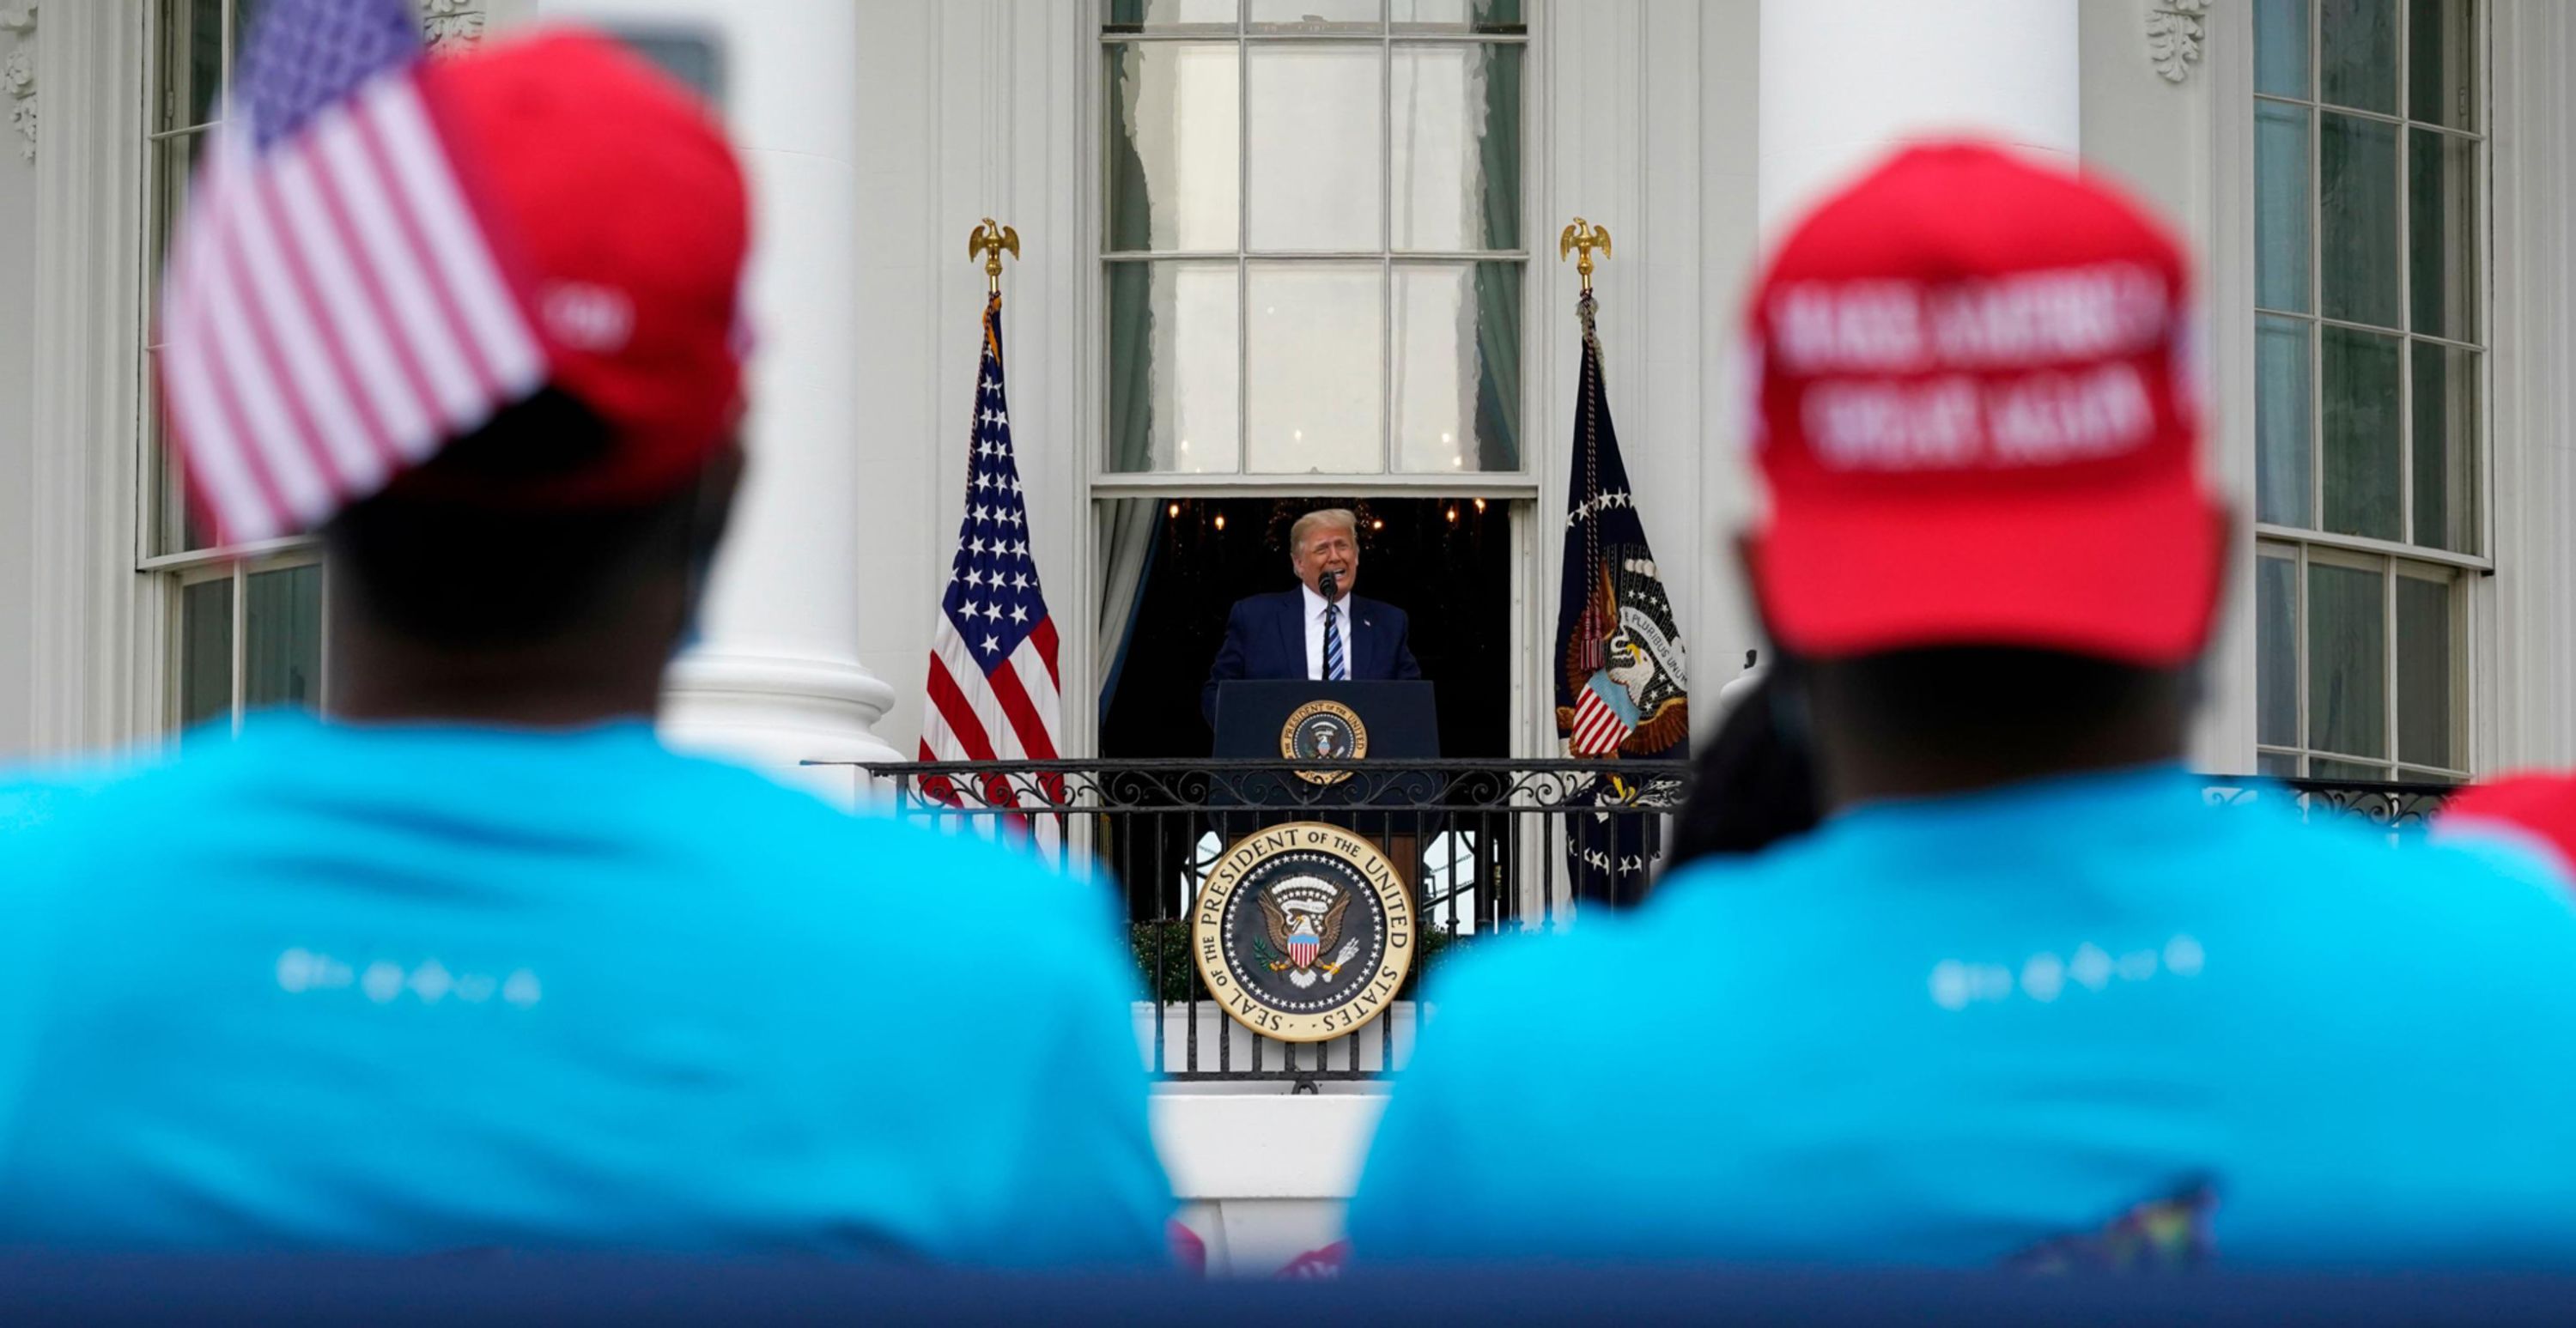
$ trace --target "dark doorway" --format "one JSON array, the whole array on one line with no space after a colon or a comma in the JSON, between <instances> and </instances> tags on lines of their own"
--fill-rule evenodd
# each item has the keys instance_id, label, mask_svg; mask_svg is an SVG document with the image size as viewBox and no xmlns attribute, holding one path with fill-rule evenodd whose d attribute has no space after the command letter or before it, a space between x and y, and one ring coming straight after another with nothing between
<instances>
[{"instance_id":1,"label":"dark doorway","mask_svg":"<svg viewBox=\"0 0 2576 1328\"><path fill-rule=\"evenodd\" d=\"M1296 518L1318 508L1348 506L1359 514L1361 560L1354 592L1404 609L1410 618L1409 642L1425 676L1436 684L1443 756L1502 757L1509 755L1511 554L1507 504L1466 498L1246 498L1169 501L1158 514L1127 639L1103 702L1099 752L1104 757L1194 757L1207 755L1213 738L1199 711L1200 693L1235 599L1294 586L1286 539Z\"/></svg>"}]
</instances>

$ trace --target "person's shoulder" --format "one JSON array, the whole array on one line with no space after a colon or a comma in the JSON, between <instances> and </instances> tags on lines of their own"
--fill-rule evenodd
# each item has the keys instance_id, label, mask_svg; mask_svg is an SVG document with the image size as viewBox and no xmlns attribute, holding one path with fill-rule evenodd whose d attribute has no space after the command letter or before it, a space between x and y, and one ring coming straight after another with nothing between
<instances>
[{"instance_id":1,"label":"person's shoulder","mask_svg":"<svg viewBox=\"0 0 2576 1328\"><path fill-rule=\"evenodd\" d=\"M63 837L100 824L112 824L140 804L180 797L206 783L213 773L238 761L232 742L214 742L201 757L193 752L185 763L160 750L142 749L120 754L91 754L56 763L0 768L0 838Z\"/></svg>"},{"instance_id":2,"label":"person's shoulder","mask_svg":"<svg viewBox=\"0 0 2576 1328\"><path fill-rule=\"evenodd\" d=\"M2570 898L2567 884L2535 857L2475 843L2431 840L2415 830L2394 831L2356 817L2322 818L2304 823L2284 812L2255 810L2230 814L2231 831L2208 846L2254 870L2336 891L2357 903L2403 908L2437 907L2446 911L2567 912Z\"/></svg>"},{"instance_id":3,"label":"person's shoulder","mask_svg":"<svg viewBox=\"0 0 2576 1328\"><path fill-rule=\"evenodd\" d=\"M725 816L718 822L772 882L803 881L802 901L819 909L865 917L872 928L915 925L953 931L960 916L1007 917L1053 925L1062 919L1100 914L1105 927L1104 890L1053 872L1022 845L992 842L975 831L981 827L1020 833L997 818L967 818L995 824L950 832L907 820L882 804L848 810L801 789L780 785L757 771L703 758L682 758L704 762L706 780Z\"/></svg>"},{"instance_id":4,"label":"person's shoulder","mask_svg":"<svg viewBox=\"0 0 2576 1328\"><path fill-rule=\"evenodd\" d=\"M1230 620L1239 622L1265 613L1286 611L1293 612L1292 598L1295 594L1294 590L1287 592L1263 592L1242 597L1234 601L1229 611Z\"/></svg>"},{"instance_id":5,"label":"person's shoulder","mask_svg":"<svg viewBox=\"0 0 2576 1328\"><path fill-rule=\"evenodd\" d=\"M116 867L120 859L166 851L196 825L220 824L224 813L214 804L222 782L215 772L238 762L229 742L210 742L185 760L147 749L0 772L0 907L35 908L40 899L60 903L81 897L77 889L105 880L129 881L135 874Z\"/></svg>"},{"instance_id":6,"label":"person's shoulder","mask_svg":"<svg viewBox=\"0 0 2576 1328\"><path fill-rule=\"evenodd\" d=\"M1685 951L1697 952L1708 938L1706 925L1676 901L1626 913L1586 912L1577 925L1562 931L1509 932L1454 941L1425 993L1436 1020L1425 1041L1440 1048L1440 1060L1457 1070L1518 1072L1533 1052L1554 1058L1621 1057L1614 1046L1619 1011L1662 1000L1654 988L1676 977L1676 958Z\"/></svg>"},{"instance_id":7,"label":"person's shoulder","mask_svg":"<svg viewBox=\"0 0 2576 1328\"><path fill-rule=\"evenodd\" d=\"M2565 880L2535 858L2473 844L2429 842L2417 832L2398 833L2348 821L2302 824L2288 818L2249 816L2227 835L2208 845L2213 870L2249 875L2283 906L2270 914L2310 936L2329 937L2338 946L2371 951L2374 963L2401 963L2421 968L2429 980L2466 982L2481 989L2549 973L2544 985L2557 986L2556 974L2576 953L2576 895Z\"/></svg>"}]
</instances>

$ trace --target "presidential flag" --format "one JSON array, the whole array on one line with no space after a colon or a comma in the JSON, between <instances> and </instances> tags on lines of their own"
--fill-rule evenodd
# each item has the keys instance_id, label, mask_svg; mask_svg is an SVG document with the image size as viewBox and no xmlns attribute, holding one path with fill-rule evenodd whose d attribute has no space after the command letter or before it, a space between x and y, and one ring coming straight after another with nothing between
<instances>
[{"instance_id":1,"label":"presidential flag","mask_svg":"<svg viewBox=\"0 0 2576 1328\"><path fill-rule=\"evenodd\" d=\"M1557 725L1569 755L1580 757L1678 758L1687 755L1688 729L1685 652L1670 602L1635 507L1603 385L1601 352L1594 326L1595 301L1587 290L1578 303L1582 345L1555 654Z\"/></svg>"},{"instance_id":2,"label":"presidential flag","mask_svg":"<svg viewBox=\"0 0 2576 1328\"><path fill-rule=\"evenodd\" d=\"M983 347L970 445L965 508L930 652L926 706L918 757L925 761L1052 760L1060 748L1058 637L1044 600L1030 546L1026 509L1015 459L1004 381L1000 295L990 295L983 317ZM1017 808L1061 804L1063 787L1060 775L1016 778L986 777L973 791L972 806ZM1009 817L1005 824L1033 834L1042 847L1062 843L1059 816ZM924 795L951 805L968 805L969 795L936 778L924 781Z\"/></svg>"},{"instance_id":3,"label":"presidential flag","mask_svg":"<svg viewBox=\"0 0 2576 1328\"><path fill-rule=\"evenodd\" d=\"M545 351L457 176L422 90L423 47L407 0L269 0L249 42L189 214L175 235L163 289L161 383L195 494L227 541L260 540L309 528L537 388L546 375Z\"/></svg>"},{"instance_id":4,"label":"presidential flag","mask_svg":"<svg viewBox=\"0 0 2576 1328\"><path fill-rule=\"evenodd\" d=\"M1684 648L1670 602L1636 509L1605 393L1593 294L1587 289L1577 302L1582 342L1555 652L1557 725L1568 755L1589 758L1685 758L1689 739ZM1618 904L1642 898L1657 815L1679 801L1679 781L1664 776L1643 781L1606 773L1571 793L1567 805L1599 809L1570 821L1564 847L1578 897Z\"/></svg>"}]
</instances>

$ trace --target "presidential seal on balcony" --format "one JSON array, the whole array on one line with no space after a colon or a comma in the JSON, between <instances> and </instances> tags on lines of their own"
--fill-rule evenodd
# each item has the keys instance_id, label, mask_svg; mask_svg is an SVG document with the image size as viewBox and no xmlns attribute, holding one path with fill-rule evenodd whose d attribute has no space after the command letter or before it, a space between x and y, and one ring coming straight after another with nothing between
<instances>
[{"instance_id":1,"label":"presidential seal on balcony","mask_svg":"<svg viewBox=\"0 0 2576 1328\"><path fill-rule=\"evenodd\" d=\"M1352 1031L1383 1013L1410 970L1416 939L1410 896L1392 861L1365 837L1335 825L1297 821L1255 831L1224 851L1194 909L1192 947L1202 981L1230 1016L1258 1034L1293 1042L1318 1042Z\"/></svg>"},{"instance_id":2,"label":"presidential seal on balcony","mask_svg":"<svg viewBox=\"0 0 2576 1328\"><path fill-rule=\"evenodd\" d=\"M1280 755L1288 759L1357 760L1366 756L1367 730L1354 709L1334 700L1314 700L1299 707L1289 715L1280 733ZM1297 771L1298 777L1316 785L1330 785L1349 779L1351 771Z\"/></svg>"}]
</instances>

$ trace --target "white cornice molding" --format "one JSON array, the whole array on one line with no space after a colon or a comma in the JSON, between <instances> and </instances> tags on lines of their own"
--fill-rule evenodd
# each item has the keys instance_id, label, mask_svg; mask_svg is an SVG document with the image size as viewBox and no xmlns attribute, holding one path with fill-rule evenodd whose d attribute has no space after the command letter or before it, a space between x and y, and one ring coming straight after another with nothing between
<instances>
[{"instance_id":1,"label":"white cornice molding","mask_svg":"<svg viewBox=\"0 0 2576 1328\"><path fill-rule=\"evenodd\" d=\"M2206 37L2206 21L2210 0L2146 0L2145 26L2148 55L2162 79L2179 85L2188 79L2191 67L2201 61Z\"/></svg>"},{"instance_id":2,"label":"white cornice molding","mask_svg":"<svg viewBox=\"0 0 2576 1328\"><path fill-rule=\"evenodd\" d=\"M21 158L31 162L35 159L38 139L38 112L34 41L38 5L28 3L0 9L0 30L16 34L7 55L0 57L0 98L7 101L10 130L21 140L19 147Z\"/></svg>"},{"instance_id":3,"label":"white cornice molding","mask_svg":"<svg viewBox=\"0 0 2576 1328\"><path fill-rule=\"evenodd\" d=\"M423 0L421 7L422 39L434 54L449 54L468 48L480 40L485 30L487 18L484 0Z\"/></svg>"}]
</instances>

